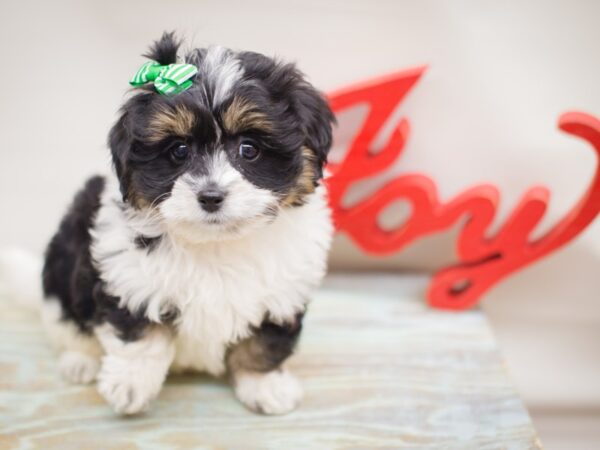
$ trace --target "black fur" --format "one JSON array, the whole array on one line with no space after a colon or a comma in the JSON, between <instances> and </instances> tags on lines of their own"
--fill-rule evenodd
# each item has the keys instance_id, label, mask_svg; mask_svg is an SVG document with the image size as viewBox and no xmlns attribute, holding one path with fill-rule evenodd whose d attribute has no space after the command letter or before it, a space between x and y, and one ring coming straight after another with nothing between
<instances>
[{"instance_id":1,"label":"black fur","mask_svg":"<svg viewBox=\"0 0 600 450\"><path fill-rule=\"evenodd\" d=\"M119 302L119 298L108 295L105 291L101 282L95 284L94 293L94 299L97 308L94 320L94 324L109 323L117 330L119 338L125 341L134 341L140 338L146 328L151 323L145 316L145 311L143 308L133 313L126 309L118 306Z\"/></svg>"},{"instance_id":2,"label":"black fur","mask_svg":"<svg viewBox=\"0 0 600 450\"><path fill-rule=\"evenodd\" d=\"M175 36L175 32L165 32L160 39L154 42L147 53L142 55L157 62L162 65L166 65L174 63L177 61L177 54L182 41Z\"/></svg>"},{"instance_id":3,"label":"black fur","mask_svg":"<svg viewBox=\"0 0 600 450\"><path fill-rule=\"evenodd\" d=\"M267 320L263 322L259 328L253 330L253 335L263 350L263 371L270 371L275 369L281 365L293 352L295 348L302 329L302 325L303 313L299 313L293 322L279 325Z\"/></svg>"},{"instance_id":4,"label":"black fur","mask_svg":"<svg viewBox=\"0 0 600 450\"><path fill-rule=\"evenodd\" d=\"M140 235L135 238L135 243L137 248L141 250L144 249L148 251L148 253L152 252L157 246L161 242L162 236L151 237Z\"/></svg>"},{"instance_id":5,"label":"black fur","mask_svg":"<svg viewBox=\"0 0 600 450\"><path fill-rule=\"evenodd\" d=\"M143 311L133 314L126 309L118 308L118 299L106 294L97 270L93 264L90 252L91 239L90 232L96 214L100 206L100 196L104 188L105 181L102 177L96 176L87 181L84 187L76 196L72 204L47 248L43 272L43 289L47 301L57 300L61 303L63 319L71 321L77 325L81 332L89 334L95 325L107 322L114 326L124 340L132 340L138 338L148 322L143 316Z\"/></svg>"},{"instance_id":6,"label":"black fur","mask_svg":"<svg viewBox=\"0 0 600 450\"><path fill-rule=\"evenodd\" d=\"M281 325L265 319L260 327L253 328L251 336L229 349L226 359L228 370L233 374L240 371L267 372L277 369L293 352L295 348L302 329L302 321L304 313L298 313L292 322Z\"/></svg>"},{"instance_id":7,"label":"black fur","mask_svg":"<svg viewBox=\"0 0 600 450\"><path fill-rule=\"evenodd\" d=\"M89 332L96 312L95 303L93 299L93 291L96 284L99 280L97 272L91 263L90 249L91 239L89 231L100 204L100 196L105 184L103 177L94 177L88 181L82 191L77 194L72 205L61 223L58 231L47 248L43 273L43 285L45 296L58 298L62 306L63 318L74 321L82 331Z\"/></svg>"}]
</instances>

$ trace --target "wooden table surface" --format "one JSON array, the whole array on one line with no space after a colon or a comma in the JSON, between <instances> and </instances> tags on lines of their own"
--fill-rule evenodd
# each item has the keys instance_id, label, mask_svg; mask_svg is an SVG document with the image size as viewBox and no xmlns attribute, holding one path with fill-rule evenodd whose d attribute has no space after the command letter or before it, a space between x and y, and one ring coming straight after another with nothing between
<instances>
[{"instance_id":1,"label":"wooden table surface","mask_svg":"<svg viewBox=\"0 0 600 450\"><path fill-rule=\"evenodd\" d=\"M429 310L422 302L423 278L394 276L337 275L329 278L311 304L298 353L289 364L303 382L306 399L297 411L287 416L271 417L256 415L243 408L234 398L231 390L224 382L199 375L171 377L151 411L143 416L123 419L114 415L92 386L69 386L58 377L55 357L47 345L39 323L30 314L0 303L0 448L81 449L180 449L189 448L242 449L378 449L383 448L430 449L540 449L541 445L525 408L509 379L506 368L484 315L478 310L461 313L449 313Z\"/></svg>"}]
</instances>

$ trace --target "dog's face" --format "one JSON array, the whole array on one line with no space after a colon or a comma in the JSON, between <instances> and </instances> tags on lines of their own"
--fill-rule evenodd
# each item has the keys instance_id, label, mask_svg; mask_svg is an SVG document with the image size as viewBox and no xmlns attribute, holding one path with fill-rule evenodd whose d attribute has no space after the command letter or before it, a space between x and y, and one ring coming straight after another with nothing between
<instances>
[{"instance_id":1,"label":"dog's face","mask_svg":"<svg viewBox=\"0 0 600 450\"><path fill-rule=\"evenodd\" d=\"M172 96L159 95L150 85L128 100L122 109L122 115L110 133L109 143L124 199L135 208L146 212L169 231L196 242L234 238L271 222L281 209L301 206L318 185L331 143L331 128L334 118L326 102L293 65L284 65L262 55L247 52L237 53L218 47L191 51L185 58L185 62L196 65L199 70L190 89ZM178 46L171 33L156 42L147 56L165 65L175 62Z\"/></svg>"}]
</instances>

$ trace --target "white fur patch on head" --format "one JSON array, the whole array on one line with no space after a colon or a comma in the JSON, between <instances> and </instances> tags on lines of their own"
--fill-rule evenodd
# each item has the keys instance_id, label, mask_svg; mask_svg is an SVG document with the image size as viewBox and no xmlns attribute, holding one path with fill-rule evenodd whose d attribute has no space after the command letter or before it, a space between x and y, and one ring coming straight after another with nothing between
<instances>
[{"instance_id":1,"label":"white fur patch on head","mask_svg":"<svg viewBox=\"0 0 600 450\"><path fill-rule=\"evenodd\" d=\"M220 46L214 46L208 48L206 55L199 70L199 77L203 77L212 88L212 106L217 107L227 99L230 94L233 87L243 76L243 68L230 50Z\"/></svg>"},{"instance_id":2,"label":"white fur patch on head","mask_svg":"<svg viewBox=\"0 0 600 450\"><path fill-rule=\"evenodd\" d=\"M219 151L211 159L207 175L195 176L188 174L183 175L175 182L170 197L160 204L159 210L167 228L188 241L197 242L215 241L240 237L255 229L272 221L278 206L277 197L269 190L258 188L244 178L241 173L231 166L224 152ZM225 197L221 208L215 212L206 212L199 206L198 193L212 185L224 193Z\"/></svg>"},{"instance_id":3,"label":"white fur patch on head","mask_svg":"<svg viewBox=\"0 0 600 450\"><path fill-rule=\"evenodd\" d=\"M238 399L246 406L253 411L271 415L275 415L284 414L293 411L299 404L303 396L302 388L298 380L288 371L284 369L265 373L243 372L235 374L235 392Z\"/></svg>"}]
</instances>

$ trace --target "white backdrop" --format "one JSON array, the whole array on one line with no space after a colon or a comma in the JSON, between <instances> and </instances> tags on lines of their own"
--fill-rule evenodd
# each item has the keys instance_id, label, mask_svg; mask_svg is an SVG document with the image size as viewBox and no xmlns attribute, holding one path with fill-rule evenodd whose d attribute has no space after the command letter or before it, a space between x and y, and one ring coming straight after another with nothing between
<instances>
[{"instance_id":1,"label":"white backdrop","mask_svg":"<svg viewBox=\"0 0 600 450\"><path fill-rule=\"evenodd\" d=\"M412 134L405 153L394 172L423 171L438 181L442 197L447 200L474 183L490 181L502 189L501 218L512 209L525 189L536 182L551 186L553 193L544 228L559 218L578 200L593 172L595 159L586 145L555 130L559 113L575 108L600 115L600 61L598 57L600 1L413 1L297 1L207 2L186 0L148 1L1 2L0 11L0 201L1 211L0 246L12 244L41 251L71 196L87 176L108 166L105 138L131 76L144 60L139 56L163 30L178 29L195 45L217 44L263 52L296 61L318 87L325 91L391 71L427 63L431 67L403 104L401 113L412 121ZM486 297L485 305L494 322L516 380L530 406L535 408L600 407L600 276L600 219L567 249L501 284ZM450 237L444 236L413 246L399 256L382 260L366 259L343 238L337 240L332 260L332 268L432 268L452 258Z\"/></svg>"}]
</instances>

